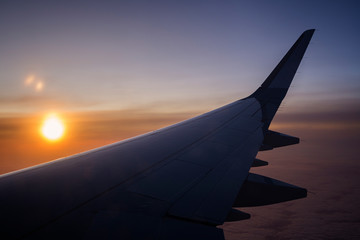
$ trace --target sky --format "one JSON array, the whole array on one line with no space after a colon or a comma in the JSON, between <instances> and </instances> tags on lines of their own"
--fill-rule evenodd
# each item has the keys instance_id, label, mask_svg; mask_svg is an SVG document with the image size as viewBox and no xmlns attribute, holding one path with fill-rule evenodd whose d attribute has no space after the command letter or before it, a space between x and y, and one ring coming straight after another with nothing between
<instances>
[{"instance_id":1,"label":"sky","mask_svg":"<svg viewBox=\"0 0 360 240\"><path fill-rule=\"evenodd\" d=\"M0 174L80 152L111 143L181 121L247 96L259 86L303 31L315 28L315 33L286 98L270 128L297 136L303 140L299 146L259 154L263 160L271 161L270 166L254 171L305 187L314 192L305 199L281 205L248 209L253 217L248 221L225 224L224 228L227 239L304 239L332 239L336 238L355 239L360 236L358 229L360 212L355 206L359 199L359 178L358 147L360 128L360 18L358 1L145 1L13 1L1 0L0 5ZM44 120L50 113L56 113L65 125L64 137L57 141L48 141L39 133ZM290 210L292 221L286 224L274 221L289 216Z\"/></svg>"}]
</instances>

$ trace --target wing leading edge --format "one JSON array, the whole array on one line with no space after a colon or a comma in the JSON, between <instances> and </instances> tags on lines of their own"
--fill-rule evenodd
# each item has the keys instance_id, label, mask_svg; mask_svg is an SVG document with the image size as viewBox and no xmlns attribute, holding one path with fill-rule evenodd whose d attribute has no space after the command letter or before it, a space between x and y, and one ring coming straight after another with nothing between
<instances>
[{"instance_id":1,"label":"wing leading edge","mask_svg":"<svg viewBox=\"0 0 360 240\"><path fill-rule=\"evenodd\" d=\"M27 169L0 176L0 235L8 239L85 239L197 239L201 238L214 239L224 239L222 230L215 227L225 222L246 219L249 215L232 207L258 206L296 199L306 196L306 190L277 180L249 173L251 166L264 166L268 163L255 158L258 151L271 149L298 143L298 138L275 132L267 129L288 89L312 36L314 30L309 30L304 32L262 85L250 96L189 120L137 137L77 155Z\"/></svg>"}]
</instances>

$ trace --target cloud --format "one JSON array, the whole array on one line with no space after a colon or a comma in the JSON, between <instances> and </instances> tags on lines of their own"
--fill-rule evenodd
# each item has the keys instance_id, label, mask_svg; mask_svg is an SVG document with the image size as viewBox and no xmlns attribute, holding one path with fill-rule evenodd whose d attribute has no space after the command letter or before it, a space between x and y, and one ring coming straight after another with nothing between
<instances>
[{"instance_id":1,"label":"cloud","mask_svg":"<svg viewBox=\"0 0 360 240\"><path fill-rule=\"evenodd\" d=\"M317 108L313 106L291 109L290 107L286 107L284 112L282 108L276 115L271 125L274 128L285 128L318 129L349 129L353 128L360 129L360 99L344 99L341 101L335 101L315 104Z\"/></svg>"},{"instance_id":2,"label":"cloud","mask_svg":"<svg viewBox=\"0 0 360 240\"><path fill-rule=\"evenodd\" d=\"M87 108L95 106L101 103L96 101L77 99L76 101L72 99L57 95L47 95L45 94L37 95L27 94L29 95L11 96L4 96L0 97L0 112L6 113L7 112L27 113L32 112L45 111L54 110L55 109L59 111L67 111L79 108Z\"/></svg>"}]
</instances>

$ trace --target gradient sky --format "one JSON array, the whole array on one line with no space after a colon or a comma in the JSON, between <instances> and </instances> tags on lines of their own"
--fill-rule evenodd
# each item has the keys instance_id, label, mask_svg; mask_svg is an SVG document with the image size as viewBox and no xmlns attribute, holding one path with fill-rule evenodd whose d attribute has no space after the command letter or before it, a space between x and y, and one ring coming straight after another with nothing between
<instances>
[{"instance_id":1,"label":"gradient sky","mask_svg":"<svg viewBox=\"0 0 360 240\"><path fill-rule=\"evenodd\" d=\"M310 195L304 205L291 210L303 214L292 216L294 224L286 226L276 238L270 238L283 225L271 226L272 215L284 217L289 213L276 207L272 210L253 210L252 214L259 215L254 221L265 227L259 230L250 222L225 225L227 237L235 239L240 236L250 239L288 239L301 229L304 238L315 233L314 239L335 238L354 239L360 236L353 226L359 226L359 210L347 203L359 198L359 169L357 148L360 132L360 3L356 1L71 1L4 1L0 2L0 174L82 151L126 138L168 125L247 96L258 87L304 30L312 28L316 30L288 95L274 120L273 129L300 136L306 142L300 147L261 155L264 160L273 160L275 166L266 168L267 175L294 182L322 192L316 197ZM45 115L55 111L67 125L64 138L56 142L48 142L38 133ZM352 223L335 231L335 223L320 220L336 218L330 208L340 211L344 207L349 214L341 219ZM340 191L345 186L355 190L342 203L324 202L335 191ZM351 179L353 184L347 185L339 180L340 185L329 187L340 160L346 168L337 177ZM304 223L310 218L318 225L317 231ZM257 234L236 230L240 227L257 229ZM285 164L291 154L297 156L292 164ZM326 210L313 214L320 204ZM327 223L334 232L321 227ZM345 230L352 235L339 235ZM313 186L311 179L320 184ZM310 175L319 170L321 174ZM317 164L310 165L316 158Z\"/></svg>"},{"instance_id":2,"label":"gradient sky","mask_svg":"<svg viewBox=\"0 0 360 240\"><path fill-rule=\"evenodd\" d=\"M259 85L301 33L306 29L313 28L317 30L299 72L296 76L291 98L287 99L288 104L301 104L296 102L306 99L305 105L316 100L357 99L359 90L360 60L358 45L360 41L359 25L360 21L358 1L271 1L211 1L1 1L0 10L1 55L0 74L0 113L19 112L35 113L52 109L59 111L79 111L114 110L143 107L155 109L174 110L172 106L177 108L203 110L247 95ZM43 83L43 89L40 93L24 85L25 79L31 75ZM196 100L198 104L191 104Z\"/></svg>"}]
</instances>

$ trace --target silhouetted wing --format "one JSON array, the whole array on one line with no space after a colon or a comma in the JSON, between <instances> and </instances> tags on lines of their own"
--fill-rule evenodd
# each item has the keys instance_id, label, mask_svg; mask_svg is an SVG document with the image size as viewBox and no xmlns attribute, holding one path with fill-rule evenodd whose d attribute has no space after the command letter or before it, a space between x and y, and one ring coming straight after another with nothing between
<instances>
[{"instance_id":1,"label":"silhouetted wing","mask_svg":"<svg viewBox=\"0 0 360 240\"><path fill-rule=\"evenodd\" d=\"M246 219L250 216L231 207L235 206L245 206L269 204L306 196L306 190L262 176L249 173L249 167L267 165L264 161L254 159L258 151L298 143L298 138L267 130L269 125L287 91L310 40L314 30L305 31L259 89L248 97L192 119L143 135L87 152L0 176L0 235L10 239L158 239L223 239L223 231L215 227L227 221ZM276 196L259 195L259 188L261 193L275 192Z\"/></svg>"}]
</instances>

